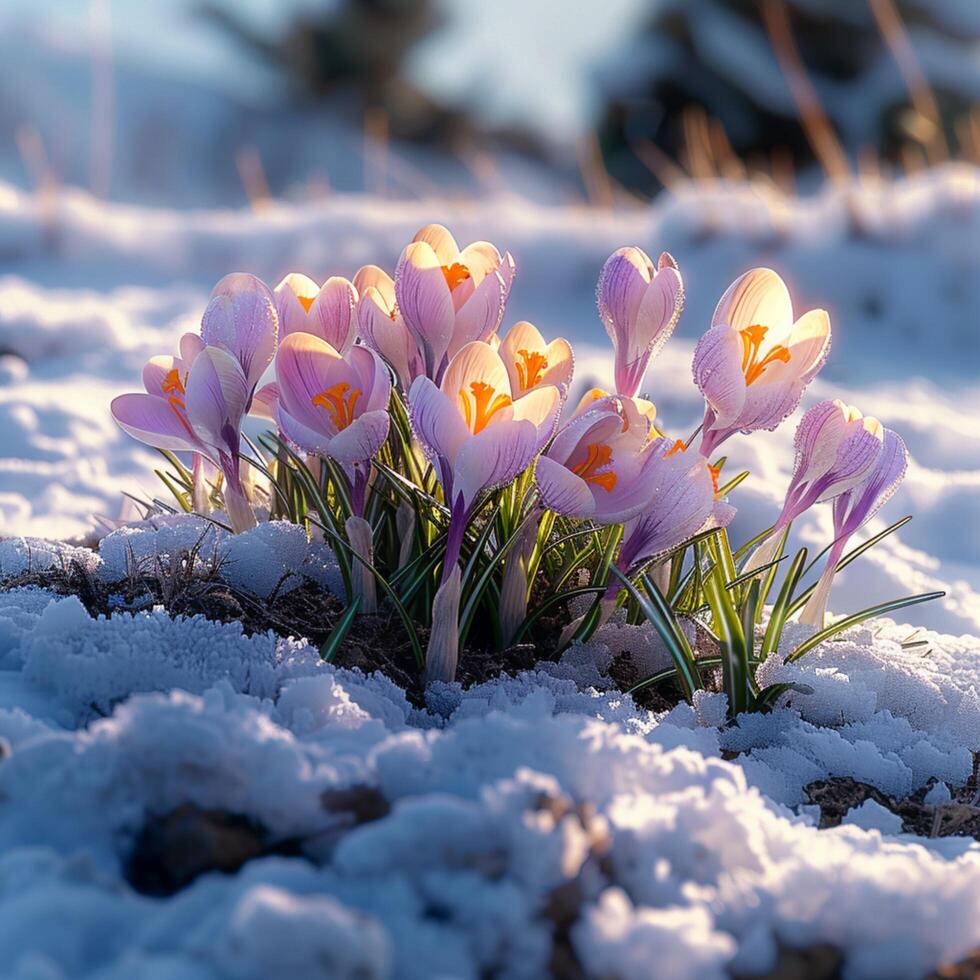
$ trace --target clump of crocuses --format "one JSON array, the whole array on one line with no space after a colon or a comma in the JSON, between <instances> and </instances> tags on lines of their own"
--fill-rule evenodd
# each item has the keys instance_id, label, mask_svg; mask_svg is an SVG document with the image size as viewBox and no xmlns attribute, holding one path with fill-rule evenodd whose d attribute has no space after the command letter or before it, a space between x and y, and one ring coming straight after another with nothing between
<instances>
[{"instance_id":1,"label":"clump of crocuses","mask_svg":"<svg viewBox=\"0 0 980 980\"><path fill-rule=\"evenodd\" d=\"M613 389L575 392L573 347L522 320L502 330L516 265L510 254L483 240L461 248L446 228L429 224L405 247L392 275L375 265L321 282L290 272L273 291L253 275L233 274L218 283L204 313L200 333L182 336L177 355L153 357L143 371L144 392L116 397L111 412L126 433L163 451L190 454L185 506L204 513L217 504L236 533L271 515L298 520L333 544L347 584L350 615L394 611L411 635L426 681L453 681L463 640L480 617L500 648L529 636L546 611L567 610L558 646L585 639L624 603L649 610L636 582L663 608L695 617L712 562L726 567L731 590L773 574L790 524L816 503L832 505L834 536L824 573L802 609L801 621L822 627L830 588L850 537L873 516L903 478L907 455L900 437L852 407L828 399L808 409L797 429L793 475L773 526L740 552L737 571L725 530L736 513L721 473L715 451L734 434L774 428L794 412L828 354L831 332L827 312L814 309L797 316L784 281L768 268L748 271L724 292L694 354L693 377L705 400L702 424L684 440L640 393L650 364L669 339L683 310L684 287L679 264L665 251L654 261L639 247L620 248L604 263L597 283L598 312L613 344ZM249 413L276 429L254 444L242 432ZM413 625L421 617L431 629L424 656ZM569 602L588 594L592 606L578 616Z\"/></svg>"}]
</instances>

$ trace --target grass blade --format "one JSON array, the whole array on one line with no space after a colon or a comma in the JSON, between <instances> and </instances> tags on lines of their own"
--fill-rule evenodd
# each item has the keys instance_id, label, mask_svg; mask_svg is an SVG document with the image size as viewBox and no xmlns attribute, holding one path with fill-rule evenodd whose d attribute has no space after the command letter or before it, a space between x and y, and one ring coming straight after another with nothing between
<instances>
[{"instance_id":1,"label":"grass blade","mask_svg":"<svg viewBox=\"0 0 980 980\"><path fill-rule=\"evenodd\" d=\"M356 596L353 601L347 608L326 639L320 649L320 657L327 662L331 662L334 656L346 637L355 618L361 602L361 596Z\"/></svg>"}]
</instances>

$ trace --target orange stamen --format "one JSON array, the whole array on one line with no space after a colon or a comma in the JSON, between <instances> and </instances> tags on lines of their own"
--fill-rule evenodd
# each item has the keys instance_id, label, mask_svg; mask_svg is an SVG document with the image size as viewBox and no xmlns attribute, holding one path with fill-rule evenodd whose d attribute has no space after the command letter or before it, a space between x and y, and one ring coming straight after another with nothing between
<instances>
[{"instance_id":1,"label":"orange stamen","mask_svg":"<svg viewBox=\"0 0 980 980\"><path fill-rule=\"evenodd\" d=\"M613 471L597 472L612 463L612 451L609 446L602 444L588 444L586 457L582 462L571 468L573 472L587 482L596 484L608 492L613 490L617 482L617 476Z\"/></svg>"},{"instance_id":2,"label":"orange stamen","mask_svg":"<svg viewBox=\"0 0 980 980\"><path fill-rule=\"evenodd\" d=\"M472 407L465 389L460 389L459 394L462 402L464 417L467 425L474 434L483 430L495 413L512 404L512 396L505 394L497 394L492 386L484 382L473 382L469 385L472 396Z\"/></svg>"},{"instance_id":3,"label":"orange stamen","mask_svg":"<svg viewBox=\"0 0 980 980\"><path fill-rule=\"evenodd\" d=\"M709 464L708 469L711 476L713 491L716 498L718 497L719 487L719 479L721 472L721 465L717 466Z\"/></svg>"},{"instance_id":4,"label":"orange stamen","mask_svg":"<svg viewBox=\"0 0 980 980\"><path fill-rule=\"evenodd\" d=\"M454 263L451 265L441 267L448 286L451 292L462 282L472 277L468 267L460 263Z\"/></svg>"},{"instance_id":5,"label":"orange stamen","mask_svg":"<svg viewBox=\"0 0 980 980\"><path fill-rule=\"evenodd\" d=\"M665 453L665 457L669 457L675 455L676 453L685 451L685 444L684 440L677 439L669 450Z\"/></svg>"},{"instance_id":6,"label":"orange stamen","mask_svg":"<svg viewBox=\"0 0 980 980\"><path fill-rule=\"evenodd\" d=\"M745 377L746 384L751 385L760 378L768 366L776 361L786 363L790 362L790 352L788 348L782 345L774 345L765 356L760 359L761 346L768 330L765 326L754 324L743 329L740 333L743 344L742 370Z\"/></svg>"},{"instance_id":7,"label":"orange stamen","mask_svg":"<svg viewBox=\"0 0 980 980\"><path fill-rule=\"evenodd\" d=\"M182 379L177 368L175 367L168 372L163 381L161 386L163 395L173 391L181 395L185 394L185 386L186 376Z\"/></svg>"},{"instance_id":8,"label":"orange stamen","mask_svg":"<svg viewBox=\"0 0 980 980\"><path fill-rule=\"evenodd\" d=\"M362 393L360 389L351 389L350 385L344 381L339 383L313 397L310 402L315 406L324 408L330 415L337 429L342 430L349 426L354 419L355 406Z\"/></svg>"},{"instance_id":9,"label":"orange stamen","mask_svg":"<svg viewBox=\"0 0 980 980\"><path fill-rule=\"evenodd\" d=\"M315 296L305 296L297 295L298 300L306 312L308 312L316 298Z\"/></svg>"},{"instance_id":10,"label":"orange stamen","mask_svg":"<svg viewBox=\"0 0 980 980\"><path fill-rule=\"evenodd\" d=\"M522 390L528 390L538 384L548 366L548 360L546 356L538 352L532 352L525 349L517 351L518 359L515 364Z\"/></svg>"}]
</instances>

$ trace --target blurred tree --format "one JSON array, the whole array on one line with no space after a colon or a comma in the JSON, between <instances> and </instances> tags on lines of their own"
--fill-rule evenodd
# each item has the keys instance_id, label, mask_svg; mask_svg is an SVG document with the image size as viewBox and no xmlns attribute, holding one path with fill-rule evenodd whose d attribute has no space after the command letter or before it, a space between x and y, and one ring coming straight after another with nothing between
<instances>
[{"instance_id":1,"label":"blurred tree","mask_svg":"<svg viewBox=\"0 0 980 980\"><path fill-rule=\"evenodd\" d=\"M602 84L605 100L598 129L604 160L613 178L629 187L651 193L671 177L675 163L696 176L757 168L779 177L817 161L834 176L862 156L913 165L917 162L938 162L953 148L980 161L980 115L976 110L980 81L980 0L658 0L645 27L610 66Z\"/></svg>"},{"instance_id":2,"label":"blurred tree","mask_svg":"<svg viewBox=\"0 0 980 980\"><path fill-rule=\"evenodd\" d=\"M407 75L406 62L411 49L445 22L436 0L335 0L324 5L324 11L298 13L281 38L271 38L254 30L224 2L209 0L202 8L206 15L289 77L295 94L318 100L349 101L352 108L382 120L390 137L456 146L476 136L476 128L463 108L439 102L418 88ZM492 135L514 147L537 155L541 149L525 131L497 131Z\"/></svg>"}]
</instances>

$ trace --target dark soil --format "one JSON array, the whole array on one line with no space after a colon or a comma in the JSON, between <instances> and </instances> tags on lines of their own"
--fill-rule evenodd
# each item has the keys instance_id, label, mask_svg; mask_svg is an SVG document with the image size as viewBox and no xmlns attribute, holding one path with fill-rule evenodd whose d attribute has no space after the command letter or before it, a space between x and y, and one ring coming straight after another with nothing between
<instances>
[{"instance_id":1,"label":"dark soil","mask_svg":"<svg viewBox=\"0 0 980 980\"><path fill-rule=\"evenodd\" d=\"M848 811L870 799L902 818L903 832L927 837L968 836L980 841L980 806L976 805L979 755L974 758L974 772L965 786L951 790L952 798L948 803L930 805L923 802L930 787L924 787L908 798L897 800L871 786L848 777L817 781L804 788L810 801L821 808L820 828L838 827Z\"/></svg>"}]
</instances>

